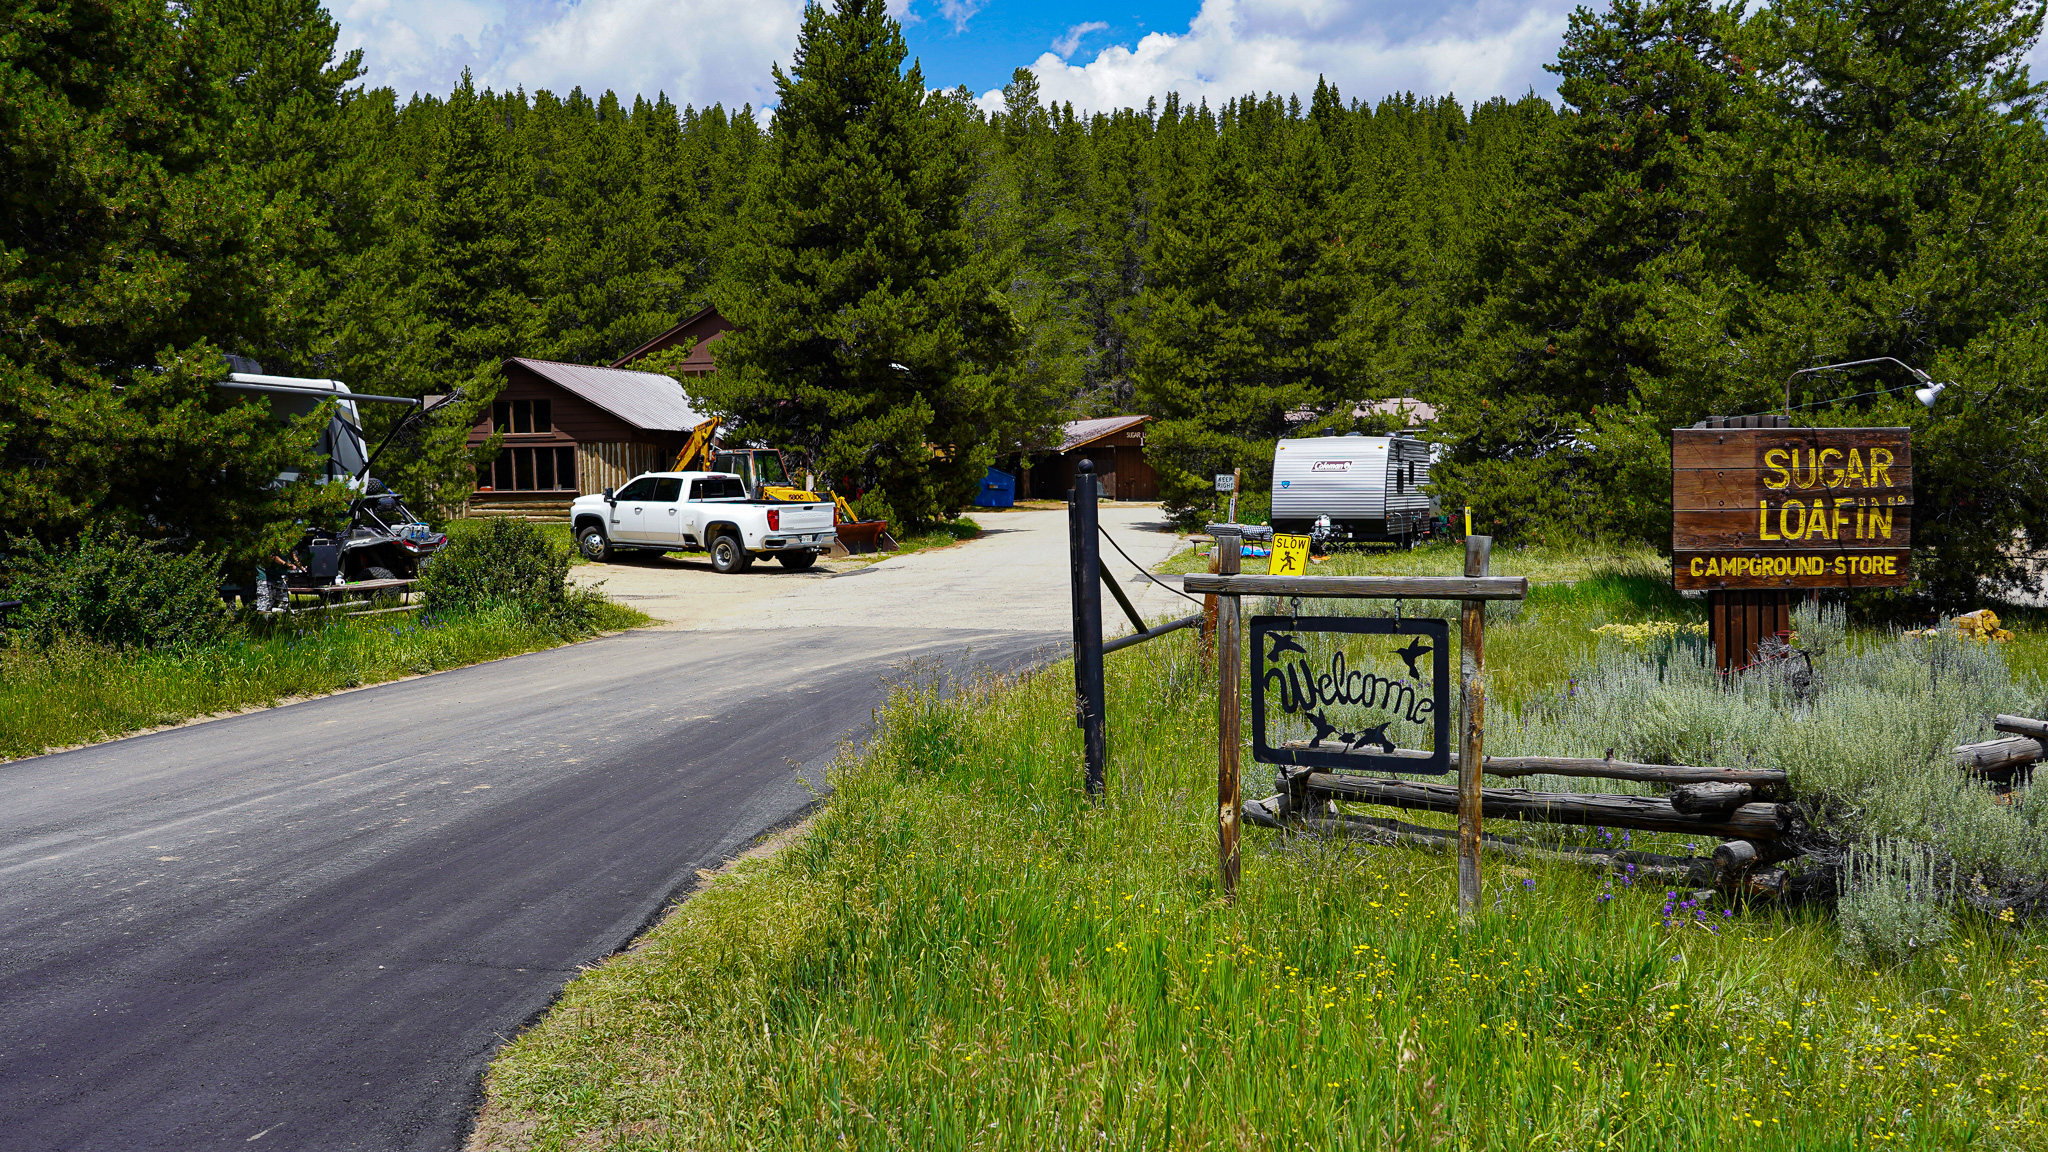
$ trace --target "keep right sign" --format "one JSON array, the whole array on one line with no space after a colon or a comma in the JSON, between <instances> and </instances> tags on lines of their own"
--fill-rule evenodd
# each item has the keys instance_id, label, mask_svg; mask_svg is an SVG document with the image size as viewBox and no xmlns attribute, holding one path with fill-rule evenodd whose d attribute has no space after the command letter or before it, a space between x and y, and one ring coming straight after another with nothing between
<instances>
[{"instance_id":1,"label":"keep right sign","mask_svg":"<svg viewBox=\"0 0 2048 1152\"><path fill-rule=\"evenodd\" d=\"M1673 430L1673 548L1675 585L1681 589L1769 589L1900 586L1908 583L1913 501L1909 428L1821 428L1715 429L1690 428Z\"/></svg>"}]
</instances>

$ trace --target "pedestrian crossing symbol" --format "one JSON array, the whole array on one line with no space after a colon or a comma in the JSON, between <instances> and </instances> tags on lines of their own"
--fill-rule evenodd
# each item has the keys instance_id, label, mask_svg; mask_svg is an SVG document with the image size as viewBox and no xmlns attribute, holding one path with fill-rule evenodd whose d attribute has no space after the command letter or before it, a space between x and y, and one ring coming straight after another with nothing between
<instances>
[{"instance_id":1,"label":"pedestrian crossing symbol","mask_svg":"<svg viewBox=\"0 0 2048 1152\"><path fill-rule=\"evenodd\" d=\"M1269 575L1300 576L1305 575L1311 540L1310 536L1277 534L1273 538L1273 547L1269 570Z\"/></svg>"}]
</instances>

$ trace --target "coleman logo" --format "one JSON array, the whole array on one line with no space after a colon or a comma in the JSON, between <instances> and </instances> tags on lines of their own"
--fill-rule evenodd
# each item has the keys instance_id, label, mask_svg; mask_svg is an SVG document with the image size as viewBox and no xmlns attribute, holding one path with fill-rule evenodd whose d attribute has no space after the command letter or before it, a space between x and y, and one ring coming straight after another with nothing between
<instances>
[{"instance_id":1,"label":"coleman logo","mask_svg":"<svg viewBox=\"0 0 2048 1152\"><path fill-rule=\"evenodd\" d=\"M1312 463L1311 472L1348 472L1350 460L1320 460Z\"/></svg>"}]
</instances>

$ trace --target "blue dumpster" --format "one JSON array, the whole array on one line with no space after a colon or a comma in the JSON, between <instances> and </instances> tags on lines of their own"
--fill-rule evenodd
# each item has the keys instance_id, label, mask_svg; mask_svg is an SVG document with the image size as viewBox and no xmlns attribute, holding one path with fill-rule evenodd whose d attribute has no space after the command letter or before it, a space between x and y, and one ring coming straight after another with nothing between
<instances>
[{"instance_id":1,"label":"blue dumpster","mask_svg":"<svg viewBox=\"0 0 2048 1152\"><path fill-rule=\"evenodd\" d=\"M1015 478L991 467L982 480L978 494L974 502L975 506L989 508L1009 508L1014 506L1016 483Z\"/></svg>"}]
</instances>

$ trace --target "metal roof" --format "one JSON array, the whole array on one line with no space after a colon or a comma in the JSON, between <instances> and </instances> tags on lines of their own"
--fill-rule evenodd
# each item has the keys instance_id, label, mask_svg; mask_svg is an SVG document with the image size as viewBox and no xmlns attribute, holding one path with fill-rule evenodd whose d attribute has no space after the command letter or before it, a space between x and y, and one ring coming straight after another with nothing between
<instances>
[{"instance_id":1,"label":"metal roof","mask_svg":"<svg viewBox=\"0 0 2048 1152\"><path fill-rule=\"evenodd\" d=\"M1063 441L1055 451L1064 453L1112 434L1135 426L1153 418L1147 415L1125 415L1089 419L1067 422L1063 427Z\"/></svg>"},{"instance_id":2,"label":"metal roof","mask_svg":"<svg viewBox=\"0 0 2048 1152\"><path fill-rule=\"evenodd\" d=\"M505 362L519 364L640 429L652 431L689 431L707 418L696 411L679 383L670 377L654 373L514 357Z\"/></svg>"}]
</instances>

